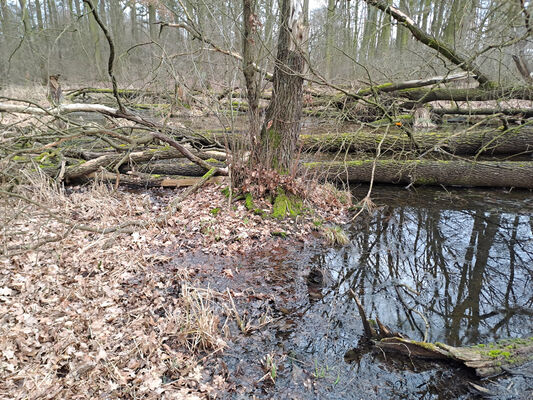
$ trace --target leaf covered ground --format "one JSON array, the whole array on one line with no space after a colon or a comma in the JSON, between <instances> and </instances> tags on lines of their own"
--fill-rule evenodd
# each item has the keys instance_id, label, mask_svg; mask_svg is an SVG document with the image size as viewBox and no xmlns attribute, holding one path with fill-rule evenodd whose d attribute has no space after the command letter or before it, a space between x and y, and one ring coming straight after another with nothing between
<instances>
[{"instance_id":1,"label":"leaf covered ground","mask_svg":"<svg viewBox=\"0 0 533 400\"><path fill-rule=\"evenodd\" d=\"M321 226L346 222L346 208L336 200L333 188L318 190L308 203L308 212L302 216L282 221L267 217L273 207L267 202L256 201L254 212L248 209L244 201L231 201L223 194L221 185L208 185L182 202L178 211L168 217L166 223L156 223L176 193L171 191L134 192L116 191L99 184L68 190L52 188L36 180L33 185L18 188L15 196L4 194L0 198L2 211L0 287L0 398L21 399L71 398L76 399L112 398L150 399L217 398L221 392L230 392L223 363L218 362L217 355L226 350L231 342L227 325L236 323L231 307L230 295L206 289L195 275L198 270L209 275L209 264L192 265L171 261L200 252L225 259L276 246L315 240ZM121 225L121 230L103 234L104 229ZM230 278L235 272L228 268L224 274Z\"/></svg>"}]
</instances>

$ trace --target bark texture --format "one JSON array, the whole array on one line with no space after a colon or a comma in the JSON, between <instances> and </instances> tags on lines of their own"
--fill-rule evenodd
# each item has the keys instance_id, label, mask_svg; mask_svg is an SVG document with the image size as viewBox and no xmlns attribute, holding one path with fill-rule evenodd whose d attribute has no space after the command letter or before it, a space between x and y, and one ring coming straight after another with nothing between
<instances>
[{"instance_id":1,"label":"bark texture","mask_svg":"<svg viewBox=\"0 0 533 400\"><path fill-rule=\"evenodd\" d=\"M301 116L303 91L302 87L303 81L301 74L304 70L305 62L301 45L304 41L306 36L304 21L303 5L301 0L283 0L281 7L281 22L276 62L274 71L272 99L266 111L265 122L261 131L261 142L260 163L267 168L274 168L281 172L287 172L293 167L294 157L297 147L297 143L300 131L300 120Z\"/></svg>"},{"instance_id":2,"label":"bark texture","mask_svg":"<svg viewBox=\"0 0 533 400\"><path fill-rule=\"evenodd\" d=\"M504 162L482 161L475 162L461 161L443 161L409 160L402 161L388 160L363 160L350 162L320 162L303 164L310 171L321 175L328 180L346 181L352 183L369 182L373 180L376 183L413 184L443 185L473 187L508 187L533 189L533 162Z\"/></svg>"}]
</instances>

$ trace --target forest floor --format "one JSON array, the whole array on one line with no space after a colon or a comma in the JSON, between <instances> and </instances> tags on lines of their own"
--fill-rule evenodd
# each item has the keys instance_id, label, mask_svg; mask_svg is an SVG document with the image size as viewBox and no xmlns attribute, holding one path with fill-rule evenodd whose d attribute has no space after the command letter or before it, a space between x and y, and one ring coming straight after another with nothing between
<instances>
[{"instance_id":1,"label":"forest floor","mask_svg":"<svg viewBox=\"0 0 533 400\"><path fill-rule=\"evenodd\" d=\"M246 208L244 201L230 201L222 192L223 184L208 184L182 202L179 210L167 219L166 224L156 223L178 191L158 190L134 192L112 190L107 186L96 183L86 187L52 188L37 180L24 189L18 189L19 197L2 198L2 229L0 236L5 256L0 257L0 398L188 398L215 398L219 392L231 392L223 362L217 362L217 356L228 348L235 326L243 327L233 300L238 294L232 289L219 293L206 287L201 277L219 273L200 256L195 264L195 254L211 255L227 263L221 274L229 281L240 272L228 261L256 251L266 252L279 246L288 247L311 241L323 240L318 232L325 226L343 225L348 219L347 207L340 207L323 194L335 192L330 188L317 194L323 205L296 219L278 220L257 215ZM102 235L103 229L121 225L121 231ZM264 202L255 205L268 214L272 206Z\"/></svg>"}]
</instances>

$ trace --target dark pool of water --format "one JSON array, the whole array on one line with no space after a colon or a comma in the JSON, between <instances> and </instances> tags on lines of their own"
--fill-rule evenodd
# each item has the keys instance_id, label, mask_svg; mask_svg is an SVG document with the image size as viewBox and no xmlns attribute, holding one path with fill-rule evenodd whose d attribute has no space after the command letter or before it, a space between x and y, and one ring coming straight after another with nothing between
<instances>
[{"instance_id":1,"label":"dark pool of water","mask_svg":"<svg viewBox=\"0 0 533 400\"><path fill-rule=\"evenodd\" d=\"M357 293L369 318L377 317L392 329L418 340L438 341L457 346L494 341L501 338L532 336L533 270L533 195L529 192L426 189L411 191L396 187L378 187L373 190L373 201L381 208L373 214L361 216L349 226L350 244L342 248L326 248L305 244L298 248L286 248L281 239L279 248L245 258L232 266L240 269L233 279L206 277L212 288L223 290L229 286L241 296L236 297L237 307L243 318L258 323L262 316L269 315L277 320L244 336L233 326L233 344L223 357L235 390L221 397L240 399L257 398L378 399L468 399L479 396L470 387L469 382L484 386L501 399L531 398L533 385L531 378L515 375L480 381L471 372L457 365L423 362L385 354L361 343L363 328L355 303L347 296L350 288ZM275 385L267 379L257 382L266 372L260 361L268 355L273 358L277 368ZM354 189L354 197L361 198L368 188ZM532 365L524 365L521 371L527 375L533 375Z\"/></svg>"}]
</instances>

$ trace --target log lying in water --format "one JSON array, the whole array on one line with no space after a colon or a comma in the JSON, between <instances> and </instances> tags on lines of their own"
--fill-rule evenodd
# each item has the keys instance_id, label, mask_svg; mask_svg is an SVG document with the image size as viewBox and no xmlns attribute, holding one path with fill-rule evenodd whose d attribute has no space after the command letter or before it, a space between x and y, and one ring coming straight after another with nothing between
<instances>
[{"instance_id":1,"label":"log lying in water","mask_svg":"<svg viewBox=\"0 0 533 400\"><path fill-rule=\"evenodd\" d=\"M488 161L463 161L397 160L362 160L358 161L336 162L321 162L305 163L304 167L327 180L333 180L353 183L368 182L372 180L377 183L442 185L476 187L509 187L533 189L533 162L517 162L508 161L504 162ZM373 173L374 163L376 168Z\"/></svg>"},{"instance_id":2,"label":"log lying in water","mask_svg":"<svg viewBox=\"0 0 533 400\"><path fill-rule=\"evenodd\" d=\"M409 357L457 362L475 370L478 376L485 377L505 372L514 373L513 368L533 360L533 338L517 339L508 339L486 345L482 344L468 347L455 347L436 342L418 341L403 337L400 333L394 333L376 317L376 328L372 321L368 320L362 304L354 291L350 289L349 296L353 298L357 305L364 329L364 337L371 340L375 346L382 350L403 354Z\"/></svg>"},{"instance_id":3,"label":"log lying in water","mask_svg":"<svg viewBox=\"0 0 533 400\"><path fill-rule=\"evenodd\" d=\"M533 360L533 339L510 339L487 345L481 345L469 347L456 347L450 346L440 343L433 343L421 342L398 337L389 337L374 341L376 346L385 351L390 351L407 355L411 357L436 360L448 360L460 363L467 367L475 370L476 374L480 377L486 377L505 372L513 373L512 369L520 365Z\"/></svg>"}]
</instances>

